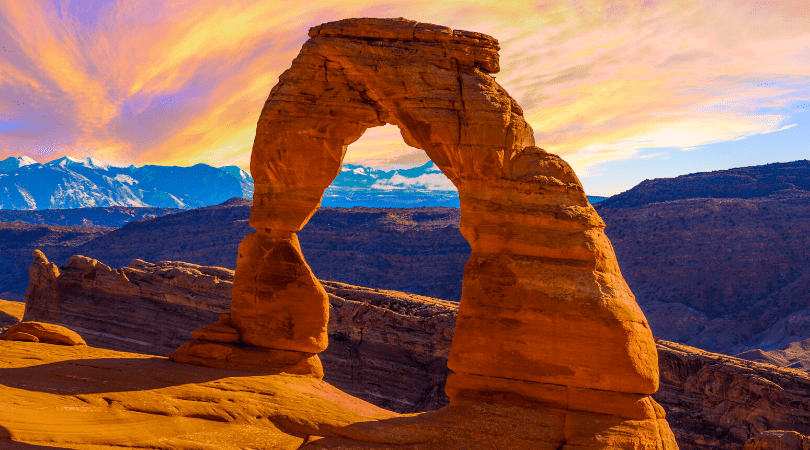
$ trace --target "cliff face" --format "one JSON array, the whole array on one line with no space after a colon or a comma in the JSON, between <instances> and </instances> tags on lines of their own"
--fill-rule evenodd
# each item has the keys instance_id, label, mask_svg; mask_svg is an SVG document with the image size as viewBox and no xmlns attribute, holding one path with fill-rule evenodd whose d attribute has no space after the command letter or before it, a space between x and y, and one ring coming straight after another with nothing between
<instances>
[{"instance_id":1,"label":"cliff face","mask_svg":"<svg viewBox=\"0 0 810 450\"><path fill-rule=\"evenodd\" d=\"M228 309L232 276L230 270L176 262L152 264L136 259L129 267L115 270L96 260L80 256L73 256L65 267L58 269L41 254L30 267L32 281L27 292L24 321L39 321L66 324L83 335L90 345L116 350L161 355L165 356L187 340L185 334L177 332L195 324L205 323Z\"/></svg>"},{"instance_id":2,"label":"cliff face","mask_svg":"<svg viewBox=\"0 0 810 450\"><path fill-rule=\"evenodd\" d=\"M623 273L646 315L655 334L662 338L713 351L734 354L753 349L776 350L810 337L810 254L806 251L810 241L810 161L791 162L647 181L624 193L599 203L596 207L607 224L606 232L613 244Z\"/></svg>"},{"instance_id":3,"label":"cliff face","mask_svg":"<svg viewBox=\"0 0 810 450\"><path fill-rule=\"evenodd\" d=\"M769 430L793 431L806 435L810 432L810 375L802 371L778 367L708 352L676 343L657 340L661 386L655 398L667 411L667 417L682 449L740 449L748 441Z\"/></svg>"},{"instance_id":4,"label":"cliff face","mask_svg":"<svg viewBox=\"0 0 810 450\"><path fill-rule=\"evenodd\" d=\"M405 412L434 410L449 403L444 391L449 350L458 304L404 293L366 288L324 281L330 300L329 347L321 354L327 381L348 393L390 410ZM171 342L188 340L192 330L212 321L228 306L231 271L176 262L147 263L135 262L132 267L108 272L88 259L73 258L77 261L55 279L60 301L57 308L50 308L50 320L78 330L91 346L142 352L160 349L164 355L173 350ZM681 449L741 449L747 440L767 430L785 430L810 434L810 376L803 372L711 353L658 339L657 344L661 385L654 397L667 411L667 417ZM143 312L147 314L129 314L125 322L108 313L123 308ZM47 304L26 311L26 320L40 320ZM75 289L94 270L97 280L86 281L82 292ZM176 317L155 326L160 312ZM218 288L212 291L204 281L216 276ZM121 296L121 292L138 288L144 295ZM126 286L122 281L123 273L131 280ZM199 305L210 301L207 311ZM93 307L94 303L106 305L104 309Z\"/></svg>"},{"instance_id":5,"label":"cliff face","mask_svg":"<svg viewBox=\"0 0 810 450\"><path fill-rule=\"evenodd\" d=\"M91 346L123 351L167 356L188 340L193 330L212 322L229 309L233 277L232 270L177 262L161 262L153 264L136 259L130 266L115 270L91 258L73 256L67 266L60 269L43 257L35 260L30 269L32 282L28 292L24 320L63 324L80 333ZM391 410L409 412L432 410L447 404L444 385L448 372L446 363L455 323L456 303L398 292L365 288L325 281L324 286L330 298L329 347L320 357L329 368L325 379L349 393Z\"/></svg>"}]
</instances>

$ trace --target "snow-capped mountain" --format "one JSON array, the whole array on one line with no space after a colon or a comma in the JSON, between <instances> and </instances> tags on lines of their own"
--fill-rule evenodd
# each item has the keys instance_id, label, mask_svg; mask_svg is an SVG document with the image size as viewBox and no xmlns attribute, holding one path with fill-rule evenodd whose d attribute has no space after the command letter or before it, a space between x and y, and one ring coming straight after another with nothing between
<instances>
[{"instance_id":1,"label":"snow-capped mountain","mask_svg":"<svg viewBox=\"0 0 810 450\"><path fill-rule=\"evenodd\" d=\"M325 192L322 202L322 206L350 207L355 206L380 207L459 206L458 194L455 185L430 161L421 166L407 169L385 170L349 164L344 164L335 180Z\"/></svg>"},{"instance_id":2,"label":"snow-capped mountain","mask_svg":"<svg viewBox=\"0 0 810 450\"><path fill-rule=\"evenodd\" d=\"M237 166L223 166L218 169L225 171L238 179L242 188L243 193L240 197L247 198L252 198L254 186L252 177L251 177L250 173L241 168Z\"/></svg>"},{"instance_id":3,"label":"snow-capped mountain","mask_svg":"<svg viewBox=\"0 0 810 450\"><path fill-rule=\"evenodd\" d=\"M341 171L332 184L326 191L321 206L350 207L354 206L377 207L405 207L438 206L456 207L460 206L457 189L431 160L422 166L412 168L386 171L357 165L344 164ZM596 203L606 198L588 196L590 203Z\"/></svg>"},{"instance_id":4,"label":"snow-capped mountain","mask_svg":"<svg viewBox=\"0 0 810 450\"><path fill-rule=\"evenodd\" d=\"M11 172L20 168L24 166L34 164L38 162L27 156L22 156L18 158L10 157L0 162L0 173L4 173Z\"/></svg>"},{"instance_id":5,"label":"snow-capped mountain","mask_svg":"<svg viewBox=\"0 0 810 450\"><path fill-rule=\"evenodd\" d=\"M0 161L0 209L43 209L112 206L193 208L218 204L232 197L252 197L253 181L248 173L236 167L217 168L203 164L187 167L149 165L141 167L120 167L92 158L79 159L67 156L42 164L26 156Z\"/></svg>"},{"instance_id":6,"label":"snow-capped mountain","mask_svg":"<svg viewBox=\"0 0 810 450\"><path fill-rule=\"evenodd\" d=\"M254 183L250 173L236 166L214 167L203 164L187 167L149 165L120 167L92 158L79 159L67 156L42 164L26 156L0 161L0 209L29 210L110 206L192 208L219 204L232 197L252 198ZM321 206L342 207L384 207L459 206L458 192L451 181L431 161L421 166L407 169L385 170L346 163L324 195ZM602 198L588 198L594 203Z\"/></svg>"}]
</instances>

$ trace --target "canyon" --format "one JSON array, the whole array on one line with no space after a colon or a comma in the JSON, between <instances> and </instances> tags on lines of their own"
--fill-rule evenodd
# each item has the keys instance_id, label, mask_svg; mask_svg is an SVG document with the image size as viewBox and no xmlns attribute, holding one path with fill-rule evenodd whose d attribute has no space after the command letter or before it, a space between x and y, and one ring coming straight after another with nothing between
<instances>
[{"instance_id":1,"label":"canyon","mask_svg":"<svg viewBox=\"0 0 810 450\"><path fill-rule=\"evenodd\" d=\"M24 318L18 305L15 320L52 321L79 331L91 347L148 355L168 355L194 331L227 312L233 271L178 262L133 262L129 267L113 270L96 261L76 255L56 279L41 280L42 285L34 286ZM459 304L390 290L380 290L327 281L321 281L329 295L330 313L328 328L330 344L320 355L324 367L325 381L351 395L393 412L406 413L437 410L450 402L444 392L444 383L449 371L446 365ZM664 407L680 449L741 449L747 441L769 431L789 431L810 435L810 375L802 371L753 362L656 339L661 386L653 398ZM32 263L32 272L39 272L50 264L41 259Z\"/></svg>"},{"instance_id":2,"label":"canyon","mask_svg":"<svg viewBox=\"0 0 810 450\"><path fill-rule=\"evenodd\" d=\"M797 343L790 352L791 344L810 339L810 254L806 250L810 242L810 161L798 161L688 175L670 179L648 180L628 191L599 203L596 208L607 223L606 231L614 246L624 275L637 297L656 335L665 339L724 354L739 354L752 350L783 352L770 360L801 368L809 366ZM756 358L756 352L746 354Z\"/></svg>"},{"instance_id":3,"label":"canyon","mask_svg":"<svg viewBox=\"0 0 810 450\"><path fill-rule=\"evenodd\" d=\"M654 201L667 198L659 183L683 196L710 195L690 187L692 183L713 183L722 187L721 195L735 195L733 181L748 179L739 175L729 180L724 171L674 179L652 180L615 198L635 195L636 190L652 189L654 194L639 194L642 199L620 207L611 199L596 204L623 272L656 336L707 350L770 362L786 367L809 368L808 345L808 313L807 255L810 196L800 188L782 189L782 179L803 180L810 178L804 161L738 169L734 173L769 174L775 181L769 185L765 175L758 175L757 191L740 185L739 192L765 193L765 197L684 198ZM298 234L304 256L318 277L356 285L365 285L456 301L461 298L461 278L471 249L459 230L460 212L457 208L321 208ZM235 199L223 204L130 223L120 228L74 227L4 223L0 225L0 244L4 250L0 263L7 276L0 283L0 290L21 301L27 282L27 268L31 249L40 248L54 261L63 265L72 254L87 255L116 268L138 258L151 261L174 260L236 269L236 250L241 239L254 230L248 224L250 201ZM134 241L141 242L137 249L128 244Z\"/></svg>"}]
</instances>

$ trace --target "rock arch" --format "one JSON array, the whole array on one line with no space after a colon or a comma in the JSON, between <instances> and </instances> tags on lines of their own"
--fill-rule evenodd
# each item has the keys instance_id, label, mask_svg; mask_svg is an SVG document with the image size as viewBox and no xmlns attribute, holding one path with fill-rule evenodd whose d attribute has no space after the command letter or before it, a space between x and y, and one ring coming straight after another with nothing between
<instances>
[{"instance_id":1,"label":"rock arch","mask_svg":"<svg viewBox=\"0 0 810 450\"><path fill-rule=\"evenodd\" d=\"M359 138L366 129L388 123L398 125L406 144L423 150L458 188L461 205L461 230L473 249L464 276L462 297L448 366L453 372L446 387L452 406L470 402L521 404L561 411L560 423L549 427L564 431L566 441L604 436L637 436L609 441L618 448L671 448L674 443L660 407L649 397L658 389L657 353L647 322L622 276L602 221L588 201L573 170L562 159L534 146L533 131L524 119L521 108L489 74L499 71L498 41L486 35L400 19L348 19L314 27L296 59L271 92L259 118L250 166L256 185L249 224L258 230L244 239L239 250L230 319L244 345L265 349L283 365L305 362L318 374L316 354L327 347L328 297L304 260L296 235L318 208L323 193L339 172L346 147ZM618 422L600 422L588 413L618 418Z\"/></svg>"},{"instance_id":2,"label":"rock arch","mask_svg":"<svg viewBox=\"0 0 810 450\"><path fill-rule=\"evenodd\" d=\"M497 42L489 36L403 20L336 22L315 27L292 67L281 75L260 116L251 164L256 189L250 222L259 231L246 240L245 255L253 248L284 253L284 258L269 257L266 264L256 264L258 256L245 257L236 271L232 318L244 341L254 345L308 352L322 351L326 346L325 319L305 321L296 318L306 313L287 304L305 305L309 312L325 312L326 296L304 264L294 236L317 209L324 191L338 175L347 146L358 139L367 128L389 124L398 125L406 144L423 150L459 189L488 185L490 179L507 179L513 158L534 142L531 128L524 120L520 108L487 72L498 71ZM258 307L254 293L262 284L248 281L268 274L285 272L278 263L293 264L307 280L298 282L295 289L273 290L278 309L266 303ZM268 333L293 322L295 329Z\"/></svg>"}]
</instances>

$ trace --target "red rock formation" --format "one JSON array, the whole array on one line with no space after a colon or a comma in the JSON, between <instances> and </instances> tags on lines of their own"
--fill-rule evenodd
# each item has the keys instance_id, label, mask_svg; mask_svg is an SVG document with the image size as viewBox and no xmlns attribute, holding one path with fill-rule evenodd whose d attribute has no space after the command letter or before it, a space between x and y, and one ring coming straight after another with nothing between
<instances>
[{"instance_id":1,"label":"red rock formation","mask_svg":"<svg viewBox=\"0 0 810 450\"><path fill-rule=\"evenodd\" d=\"M241 351L237 331L229 326L230 315L226 314L233 278L233 270L167 261L152 264L137 259L128 267L112 270L103 277L98 276L98 269L106 267L98 261L77 256L55 277L32 277L29 292L48 292L48 297L31 296L25 312L26 320L45 320L81 331L90 345L102 348L167 356L192 335L196 338L173 357L184 362L207 362L213 366L265 371L272 365L273 350L252 348ZM324 286L330 297L329 348L321 355L330 369L326 380L351 394L397 412L416 412L436 409L448 403L443 387L448 373L446 362L454 327L457 304L393 291L384 291L325 281ZM0 305L10 313L8 325L16 324L23 316L22 303L8 302ZM38 274L53 268L44 256L37 252L31 267L31 273ZM288 372L312 366L323 376L315 361L311 360L303 366L286 368ZM295 356L288 352L275 355ZM217 324L205 325L218 318Z\"/></svg>"},{"instance_id":2,"label":"red rock formation","mask_svg":"<svg viewBox=\"0 0 810 450\"><path fill-rule=\"evenodd\" d=\"M783 368L708 352L680 344L658 340L661 381L661 388L655 396L656 400L666 407L669 421L682 449L709 450L722 448L741 449L748 439L754 439L764 432L784 430L810 435L810 375L799 370Z\"/></svg>"},{"instance_id":3,"label":"red rock formation","mask_svg":"<svg viewBox=\"0 0 810 450\"><path fill-rule=\"evenodd\" d=\"M786 431L780 430L778 431L768 431L748 440L745 445L743 450L810 450L810 437L791 431Z\"/></svg>"},{"instance_id":4,"label":"red rock formation","mask_svg":"<svg viewBox=\"0 0 810 450\"><path fill-rule=\"evenodd\" d=\"M359 138L366 129L390 123L398 126L406 143L424 151L460 190L461 230L473 249L465 270L464 289L448 366L454 371L446 386L452 403L446 413L459 418L458 429L474 430L485 419L514 407L528 408L533 421L554 422L540 447L612 446L618 448L677 448L661 408L650 397L658 387L656 350L647 322L622 277L602 221L588 201L573 170L561 159L534 146L533 132L516 102L487 74L498 71L498 41L486 35L400 19L352 19L315 26L292 67L280 76L259 118L251 162L255 188L250 224L257 230L240 244L231 305L231 322L244 345L300 354L296 361L323 351L327 347L328 296L303 258L296 234L316 211L325 190L338 173L347 146ZM454 435L437 415L423 424L389 423L386 429L354 427L344 437L386 445L397 443L466 446L472 434ZM413 425L422 430L419 436L401 442L391 436ZM209 359L212 365L219 364L223 346L238 353L239 347L221 342ZM200 344L193 343L172 355L180 361ZM346 442L324 440L317 447L346 446ZM527 445L519 432L514 442Z\"/></svg>"},{"instance_id":5,"label":"red rock formation","mask_svg":"<svg viewBox=\"0 0 810 450\"><path fill-rule=\"evenodd\" d=\"M325 380L350 394L398 413L437 410L450 402L443 392L458 304L414 295L321 281L330 298L329 348L321 354L326 373ZM654 397L668 412L668 418L681 448L705 450L718 448L741 449L744 443L765 431L786 430L807 434L810 421L810 378L806 373L738 359L664 341L657 341L662 385ZM81 324L91 345L118 348L129 346L129 350L161 349L168 355L166 336L188 336L196 327L195 336L204 342L213 333L224 333L217 340L233 339L233 329L227 326L228 316L212 311L200 314L189 298L211 302L212 309L226 310L229 290L221 287L231 285L233 271L178 262L145 263L137 260L133 265L142 268L136 272L123 268L115 272L129 274L131 288L141 286L144 297L109 294L126 290L114 277L104 277L105 282L116 285L88 284L80 291L72 287L92 274L96 263L83 264L84 270L64 269L52 287L60 302L57 308L44 308L56 312L56 321L70 327ZM152 310L166 311L175 320L159 322L156 329ZM217 280L222 286L213 293L205 291L211 279L209 274L218 274ZM153 331L136 335L142 342L126 337L134 330ZM125 305L145 314L126 314ZM266 371L267 367L254 364L253 370ZM105 304L105 310L93 307L94 302ZM219 325L203 325L219 317ZM221 295L222 299L211 299L211 295ZM177 285L190 286L181 291ZM122 318L134 322L122 323Z\"/></svg>"},{"instance_id":6,"label":"red rock formation","mask_svg":"<svg viewBox=\"0 0 810 450\"><path fill-rule=\"evenodd\" d=\"M167 355L188 339L188 335L177 331L196 328L226 312L231 290L232 270L177 262L165 262L154 264L135 259L129 267L113 269L96 260L82 256L73 256L67 265L60 270L39 251L34 251L34 260L29 269L31 276L26 298L24 321L38 321L66 325L81 333L91 345L118 350Z\"/></svg>"},{"instance_id":7,"label":"red rock formation","mask_svg":"<svg viewBox=\"0 0 810 450\"><path fill-rule=\"evenodd\" d=\"M0 334L4 333L8 327L19 322L23 318L25 303L14 301L0 300Z\"/></svg>"},{"instance_id":8,"label":"red rock formation","mask_svg":"<svg viewBox=\"0 0 810 450\"><path fill-rule=\"evenodd\" d=\"M19 341L40 342L75 346L76 345L86 345L84 339L76 332L62 326L53 324L29 321L24 321L11 326L6 332L5 339L11 341Z\"/></svg>"}]
</instances>

